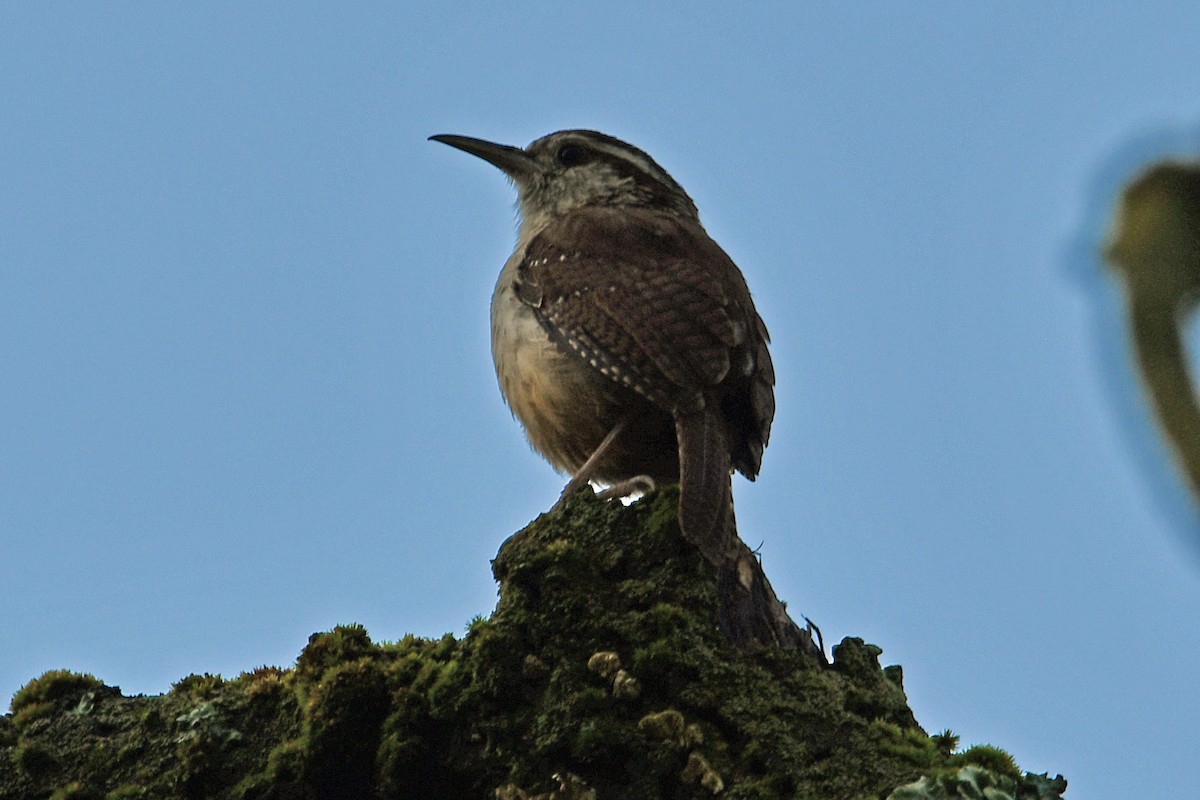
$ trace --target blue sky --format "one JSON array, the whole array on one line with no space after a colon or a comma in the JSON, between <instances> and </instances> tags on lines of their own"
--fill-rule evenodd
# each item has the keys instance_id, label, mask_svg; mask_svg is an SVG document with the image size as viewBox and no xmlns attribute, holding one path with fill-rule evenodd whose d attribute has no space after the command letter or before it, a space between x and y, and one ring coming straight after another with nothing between
<instances>
[{"instance_id":1,"label":"blue sky","mask_svg":"<svg viewBox=\"0 0 1200 800\"><path fill-rule=\"evenodd\" d=\"M358 620L378 639L457 632L495 603L488 562L502 541L552 503L563 480L529 450L496 390L488 349L487 298L514 238L513 192L494 168L425 138L454 132L522 145L563 127L595 127L645 148L690 191L709 230L743 268L773 336L780 409L758 483L736 482L740 528L792 610L814 618L830 642L854 634L883 646L885 663L903 663L910 702L922 725L1009 748L1026 769L1066 773L1073 798L1160 796L1191 784L1199 714L1200 527L1146 419L1122 335L1120 298L1096 257L1119 183L1160 155L1200 155L1200 7L1193 4L859 4L855 8L614 3L595 8L558 4L330 4L77 5L5 4L0 21L0 700L50 667L91 672L128 693L158 693L189 672L236 674L264 663L289 666L311 632Z\"/></svg>"}]
</instances>

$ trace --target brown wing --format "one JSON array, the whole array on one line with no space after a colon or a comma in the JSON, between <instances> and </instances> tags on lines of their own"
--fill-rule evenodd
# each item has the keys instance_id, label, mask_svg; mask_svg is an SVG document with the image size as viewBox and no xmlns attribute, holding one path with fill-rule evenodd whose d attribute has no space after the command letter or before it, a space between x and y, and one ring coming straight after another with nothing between
<instances>
[{"instance_id":1,"label":"brown wing","mask_svg":"<svg viewBox=\"0 0 1200 800\"><path fill-rule=\"evenodd\" d=\"M673 414L688 414L716 404L727 428L732 464L751 479L757 474L774 412L774 374L767 347L767 332L752 303L746 283L734 264L697 224L645 209L581 208L552 223L530 242L519 270L519 292L557 343Z\"/></svg>"}]
</instances>

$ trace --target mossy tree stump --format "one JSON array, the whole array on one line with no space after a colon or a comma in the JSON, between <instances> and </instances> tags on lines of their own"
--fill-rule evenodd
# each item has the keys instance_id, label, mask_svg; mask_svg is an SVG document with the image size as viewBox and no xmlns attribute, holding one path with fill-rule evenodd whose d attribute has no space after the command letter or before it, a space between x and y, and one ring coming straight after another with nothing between
<instances>
[{"instance_id":1,"label":"mossy tree stump","mask_svg":"<svg viewBox=\"0 0 1200 800\"><path fill-rule=\"evenodd\" d=\"M6 800L45 798L228 798L242 800L397 798L595 798L883 798L909 783L896 797L953 797L964 780L1009 790L994 797L1057 797L1066 783L1018 773L1010 757L989 746L954 755L952 735L926 736L906 704L899 667L880 669L878 648L850 637L834 648L829 666L792 649L739 654L716 627L716 587L704 560L680 535L675 519L677 496L670 489L628 508L580 496L554 515L545 515L505 543L494 563L501 598L491 618L475 620L464 638L420 639L375 645L361 626L350 625L312 636L293 669L262 668L228 681L211 675L188 676L163 696L129 697L89 676L52 671L21 689L0 725L0 796Z\"/></svg>"}]
</instances>

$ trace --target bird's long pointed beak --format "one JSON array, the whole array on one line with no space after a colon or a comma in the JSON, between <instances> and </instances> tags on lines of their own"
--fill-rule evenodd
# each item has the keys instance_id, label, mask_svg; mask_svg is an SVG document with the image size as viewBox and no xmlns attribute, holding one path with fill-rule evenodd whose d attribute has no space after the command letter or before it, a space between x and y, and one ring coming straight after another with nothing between
<instances>
[{"instance_id":1,"label":"bird's long pointed beak","mask_svg":"<svg viewBox=\"0 0 1200 800\"><path fill-rule=\"evenodd\" d=\"M536 165L532 157L523 149L465 136L446 134L429 136L430 140L445 144L481 158L499 168L513 179L518 180L533 173L536 169Z\"/></svg>"}]
</instances>

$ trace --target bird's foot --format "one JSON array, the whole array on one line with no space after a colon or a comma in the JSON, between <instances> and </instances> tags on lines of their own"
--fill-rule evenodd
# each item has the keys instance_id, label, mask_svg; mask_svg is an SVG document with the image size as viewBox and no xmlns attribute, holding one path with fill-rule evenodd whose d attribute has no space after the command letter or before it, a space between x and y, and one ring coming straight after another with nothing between
<instances>
[{"instance_id":1,"label":"bird's foot","mask_svg":"<svg viewBox=\"0 0 1200 800\"><path fill-rule=\"evenodd\" d=\"M649 475L637 475L619 482L597 493L597 497L606 500L627 498L635 495L643 496L656 490L656 482Z\"/></svg>"},{"instance_id":2,"label":"bird's foot","mask_svg":"<svg viewBox=\"0 0 1200 800\"><path fill-rule=\"evenodd\" d=\"M603 500L634 498L654 492L658 484L648 475L637 475L614 484L596 493L596 497ZM564 488L558 500L550 510L551 513L557 511L563 507L568 499L587 484L583 482L572 480Z\"/></svg>"}]
</instances>

